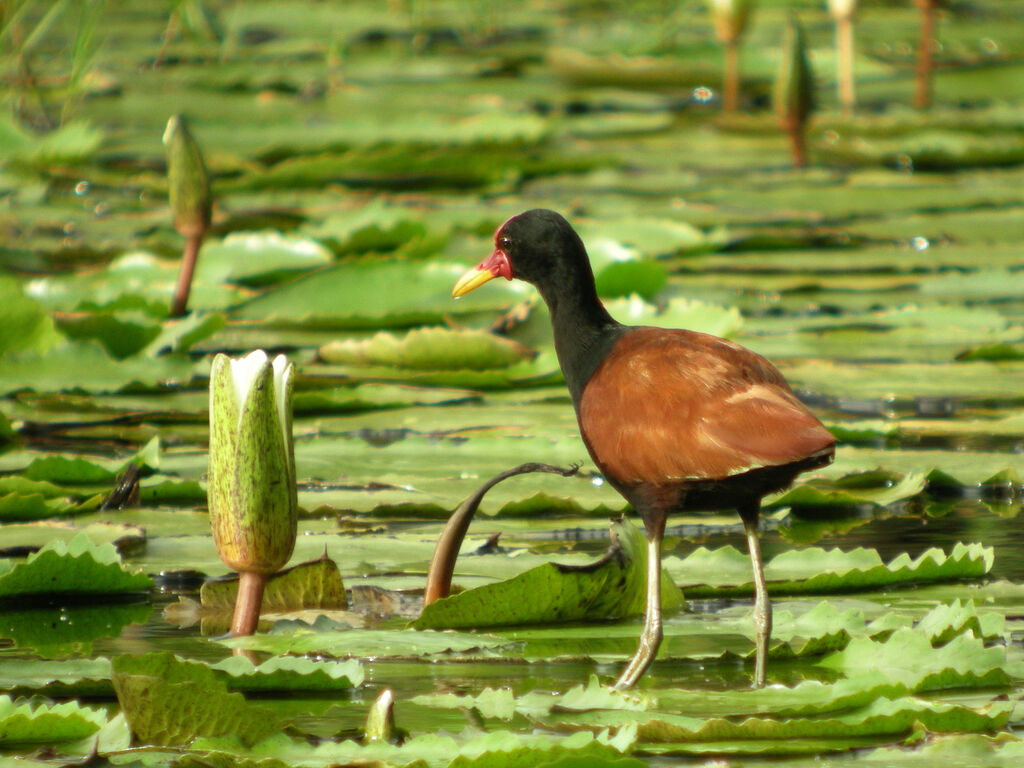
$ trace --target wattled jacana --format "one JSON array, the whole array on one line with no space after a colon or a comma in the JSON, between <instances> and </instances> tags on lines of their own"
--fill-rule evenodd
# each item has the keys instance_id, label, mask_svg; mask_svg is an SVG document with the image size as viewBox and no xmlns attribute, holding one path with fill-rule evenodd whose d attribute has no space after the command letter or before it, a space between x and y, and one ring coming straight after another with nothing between
<instances>
[{"instance_id":1,"label":"wattled jacana","mask_svg":"<svg viewBox=\"0 0 1024 768\"><path fill-rule=\"evenodd\" d=\"M756 595L754 609L757 650L753 685L763 687L771 616L757 533L761 497L788 486L799 473L828 464L834 456L834 438L798 399L777 369L764 358L730 341L694 331L622 325L612 318L598 299L590 263L581 239L561 214L538 208L508 219L495 233L495 251L456 283L451 294L457 298L498 276L521 279L535 285L549 308L557 356L574 404L583 441L604 478L642 515L648 541L646 616L638 650L617 681L616 688L632 687L652 662L662 639L660 551L667 515L672 511L736 509L743 522L752 564Z\"/></svg>"}]
</instances>

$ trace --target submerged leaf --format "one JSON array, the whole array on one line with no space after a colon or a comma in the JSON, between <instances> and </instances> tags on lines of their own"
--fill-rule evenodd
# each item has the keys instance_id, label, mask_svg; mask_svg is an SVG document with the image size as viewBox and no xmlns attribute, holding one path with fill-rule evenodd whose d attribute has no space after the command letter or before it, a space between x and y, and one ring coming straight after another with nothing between
<instances>
[{"instance_id":1,"label":"submerged leaf","mask_svg":"<svg viewBox=\"0 0 1024 768\"><path fill-rule=\"evenodd\" d=\"M108 601L90 600L101 604L52 607L20 608L27 598L15 599L19 604L18 608L9 607L0 613L0 637L10 639L16 647L44 657L51 657L90 652L93 641L105 638L116 638L131 625L145 625L153 610L151 605L142 603L124 604ZM39 601L38 595L27 599ZM62 696L58 689L53 695Z\"/></svg>"}]
</instances>

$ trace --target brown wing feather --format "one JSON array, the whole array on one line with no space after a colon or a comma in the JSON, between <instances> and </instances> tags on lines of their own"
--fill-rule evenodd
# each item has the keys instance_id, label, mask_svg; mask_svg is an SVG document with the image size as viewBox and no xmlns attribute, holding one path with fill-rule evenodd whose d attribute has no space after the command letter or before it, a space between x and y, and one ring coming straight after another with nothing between
<instances>
[{"instance_id":1,"label":"brown wing feather","mask_svg":"<svg viewBox=\"0 0 1024 768\"><path fill-rule=\"evenodd\" d=\"M796 397L780 373L768 361L743 347L715 337L694 332L642 327L626 332L589 379L580 400L579 421L585 443L602 472L624 485L690 480L717 480L762 467L782 466L805 458L835 443L833 437Z\"/></svg>"}]
</instances>

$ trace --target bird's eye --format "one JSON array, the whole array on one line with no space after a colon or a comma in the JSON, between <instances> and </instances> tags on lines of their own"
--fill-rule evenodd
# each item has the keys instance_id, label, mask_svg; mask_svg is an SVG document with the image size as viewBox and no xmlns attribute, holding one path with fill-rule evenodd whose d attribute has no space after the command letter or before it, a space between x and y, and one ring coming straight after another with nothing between
<instances>
[{"instance_id":1,"label":"bird's eye","mask_svg":"<svg viewBox=\"0 0 1024 768\"><path fill-rule=\"evenodd\" d=\"M498 247L503 249L507 248L511 245L511 241L509 237L505 236L498 237L497 243Z\"/></svg>"}]
</instances>

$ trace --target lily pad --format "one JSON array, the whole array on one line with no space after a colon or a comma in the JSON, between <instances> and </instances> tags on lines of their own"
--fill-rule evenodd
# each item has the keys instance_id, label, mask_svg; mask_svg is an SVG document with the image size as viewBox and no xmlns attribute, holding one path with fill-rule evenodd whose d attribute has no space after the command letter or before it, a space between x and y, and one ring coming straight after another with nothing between
<instances>
[{"instance_id":1,"label":"lily pad","mask_svg":"<svg viewBox=\"0 0 1024 768\"><path fill-rule=\"evenodd\" d=\"M118 595L149 592L153 580L146 574L125 570L113 545L107 544L96 546L83 534L66 543L57 539L28 557L25 562L13 565L0 561L0 598L12 598L32 595L71 596L88 597L94 601Z\"/></svg>"},{"instance_id":2,"label":"lily pad","mask_svg":"<svg viewBox=\"0 0 1024 768\"><path fill-rule=\"evenodd\" d=\"M436 328L421 328L409 332L400 339L389 333L381 333L362 341L351 340L334 342L320 349L320 357L330 363L347 365L391 366L415 370L484 370L507 367L531 356L531 351L516 343L481 331Z\"/></svg>"},{"instance_id":3,"label":"lily pad","mask_svg":"<svg viewBox=\"0 0 1024 768\"><path fill-rule=\"evenodd\" d=\"M620 520L612 526L613 545L602 559L587 566L562 566L547 564L521 574L507 581L482 586L443 598L425 607L420 617L411 625L418 629L457 628L550 623L615 618L643 614L646 596L646 540L641 532L625 520ZM662 578L662 612L669 613L680 610L683 605L682 594L663 573Z\"/></svg>"},{"instance_id":4,"label":"lily pad","mask_svg":"<svg viewBox=\"0 0 1024 768\"><path fill-rule=\"evenodd\" d=\"M30 702L22 700L13 700L8 696L0 696L0 744L7 749L33 744L44 745L79 740L94 734L107 723L107 714L102 710L83 706L76 701L57 704L46 702Z\"/></svg>"},{"instance_id":5,"label":"lily pad","mask_svg":"<svg viewBox=\"0 0 1024 768\"><path fill-rule=\"evenodd\" d=\"M993 551L979 544L957 543L948 555L936 548L930 549L913 559L908 554L901 554L888 563L883 563L877 551L859 547L849 552L811 548L785 552L766 562L765 571L769 591L778 594L820 593L872 589L887 585L924 581L981 577L992 568ZM724 547L713 551L700 547L685 559L665 557L664 566L690 597L752 593L749 557L732 547ZM715 581L707 580L712 573Z\"/></svg>"},{"instance_id":6,"label":"lily pad","mask_svg":"<svg viewBox=\"0 0 1024 768\"><path fill-rule=\"evenodd\" d=\"M252 744L277 731L279 726L273 714L264 707L248 704L238 693L228 693L224 682L207 665L182 660L169 653L154 653L141 656L119 656L113 659L113 682L118 699L135 737L146 743L158 745L185 745L198 736L218 736L233 734L244 744Z\"/></svg>"}]
</instances>

